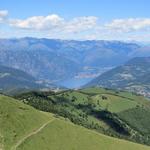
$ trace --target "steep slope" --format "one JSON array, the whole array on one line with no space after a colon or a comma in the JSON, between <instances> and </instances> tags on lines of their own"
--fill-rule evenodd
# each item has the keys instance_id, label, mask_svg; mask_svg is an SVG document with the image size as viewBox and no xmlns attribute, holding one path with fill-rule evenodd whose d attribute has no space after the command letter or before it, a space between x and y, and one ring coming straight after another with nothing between
<instances>
[{"instance_id":1,"label":"steep slope","mask_svg":"<svg viewBox=\"0 0 150 150\"><path fill-rule=\"evenodd\" d=\"M37 84L35 78L34 78L30 75L20 70L3 66L0 65L0 91L6 93L11 93L16 91L20 89L24 90L33 89L38 89L43 86L39 84Z\"/></svg>"},{"instance_id":2,"label":"steep slope","mask_svg":"<svg viewBox=\"0 0 150 150\"><path fill-rule=\"evenodd\" d=\"M38 111L29 106L26 105L9 97L4 96L0 95L0 148L3 150L23 150L21 149L28 150L42 150L40 149L54 150L63 149L68 150L72 149L77 150L81 150L85 149L90 150L98 150L102 148L104 150L127 150L125 149L132 150L146 150L150 149L149 147L113 138L99 134L94 131L88 130L79 126L73 124L66 120L62 118L56 118L50 114Z\"/></svg>"},{"instance_id":3,"label":"steep slope","mask_svg":"<svg viewBox=\"0 0 150 150\"><path fill-rule=\"evenodd\" d=\"M33 108L13 99L12 98L1 95L0 96L0 138L0 142L4 150L9 150L21 139L25 136L37 129L52 118L51 115L46 115L42 112L40 112L34 109Z\"/></svg>"},{"instance_id":4,"label":"steep slope","mask_svg":"<svg viewBox=\"0 0 150 150\"><path fill-rule=\"evenodd\" d=\"M126 63L127 64L115 68L109 71L104 73L86 85L87 86L100 86L109 88L113 88L127 90L135 92L142 94L146 96L150 96L150 57L139 57L132 59Z\"/></svg>"}]
</instances>

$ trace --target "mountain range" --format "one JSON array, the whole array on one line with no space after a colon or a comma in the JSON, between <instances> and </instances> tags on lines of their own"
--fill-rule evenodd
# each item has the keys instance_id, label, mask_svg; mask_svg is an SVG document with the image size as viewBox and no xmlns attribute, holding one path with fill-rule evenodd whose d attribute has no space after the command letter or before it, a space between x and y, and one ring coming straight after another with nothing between
<instances>
[{"instance_id":1,"label":"mountain range","mask_svg":"<svg viewBox=\"0 0 150 150\"><path fill-rule=\"evenodd\" d=\"M132 43L128 43L117 41L84 41L62 40L48 39L26 38L22 38L18 39L0 39L0 64L3 65L21 70L27 72L34 77L39 80L45 80L51 83L60 83L69 79L76 78L80 79L87 78L92 79L96 77L105 71L111 68L122 64L132 58L136 56L144 56L150 54L150 48L141 46L137 44Z\"/></svg>"},{"instance_id":2,"label":"mountain range","mask_svg":"<svg viewBox=\"0 0 150 150\"><path fill-rule=\"evenodd\" d=\"M150 97L150 57L137 57L130 60L126 63L125 64L108 71L104 73L87 84L86 86L97 86L110 88L117 89L126 90L139 93L144 95Z\"/></svg>"},{"instance_id":3,"label":"mountain range","mask_svg":"<svg viewBox=\"0 0 150 150\"><path fill-rule=\"evenodd\" d=\"M20 92L20 90L24 91L27 90L44 88L44 85L36 83L36 79L30 75L23 71L16 69L4 66L1 66L0 64L0 91L8 94L9 92L9 94L14 93L19 90Z\"/></svg>"},{"instance_id":4,"label":"mountain range","mask_svg":"<svg viewBox=\"0 0 150 150\"><path fill-rule=\"evenodd\" d=\"M116 41L74 41L46 39L25 38L19 39L1 39L0 42L0 129L0 150L34 150L32 149L40 150L56 150L60 149L65 150L94 150L101 148L104 150L112 149L110 150L148 150L150 145L150 103L149 99L150 95L150 57L145 57L150 55L150 48L136 44ZM74 78L77 88L82 86L76 81L85 79L84 83L91 81L82 88L66 89L57 90L58 85L62 85L67 86L67 82L71 83ZM53 86L55 90L52 90Z\"/></svg>"}]
</instances>

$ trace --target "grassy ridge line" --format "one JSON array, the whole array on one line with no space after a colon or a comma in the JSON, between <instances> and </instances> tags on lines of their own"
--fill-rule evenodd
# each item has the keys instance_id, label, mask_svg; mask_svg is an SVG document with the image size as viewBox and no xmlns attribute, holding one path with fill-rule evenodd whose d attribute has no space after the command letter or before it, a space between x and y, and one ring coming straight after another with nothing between
<instances>
[{"instance_id":1,"label":"grassy ridge line","mask_svg":"<svg viewBox=\"0 0 150 150\"><path fill-rule=\"evenodd\" d=\"M124 96L122 96L118 94L108 92L96 93L92 92L90 93L82 91L77 91L80 93L89 95L93 94L94 95L100 94L101 95L106 94L114 96L117 96L121 98L127 99L131 101L135 101L133 100L135 99Z\"/></svg>"},{"instance_id":2,"label":"grassy ridge line","mask_svg":"<svg viewBox=\"0 0 150 150\"><path fill-rule=\"evenodd\" d=\"M50 123L54 121L56 119L53 119L43 124L41 127L27 135L17 142L11 149L12 150L16 150L17 148L18 147L27 139L32 136L36 134L42 130L44 128Z\"/></svg>"}]
</instances>

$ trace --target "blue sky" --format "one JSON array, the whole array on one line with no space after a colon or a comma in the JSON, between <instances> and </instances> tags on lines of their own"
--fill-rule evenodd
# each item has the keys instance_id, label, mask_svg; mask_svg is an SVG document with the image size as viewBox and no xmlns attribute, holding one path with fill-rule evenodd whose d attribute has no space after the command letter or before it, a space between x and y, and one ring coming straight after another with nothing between
<instances>
[{"instance_id":1,"label":"blue sky","mask_svg":"<svg viewBox=\"0 0 150 150\"><path fill-rule=\"evenodd\" d=\"M21 37L27 36L42 37L52 38L73 39L97 39L120 40L139 40L147 41L150 37L150 12L149 14L150 6L150 0L10 0L1 0L0 5L0 38Z\"/></svg>"}]
</instances>

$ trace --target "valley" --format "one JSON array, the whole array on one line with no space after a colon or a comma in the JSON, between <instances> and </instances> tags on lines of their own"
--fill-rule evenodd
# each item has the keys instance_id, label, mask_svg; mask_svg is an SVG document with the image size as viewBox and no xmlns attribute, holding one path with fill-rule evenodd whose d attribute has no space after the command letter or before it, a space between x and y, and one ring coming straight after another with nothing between
<instances>
[{"instance_id":1,"label":"valley","mask_svg":"<svg viewBox=\"0 0 150 150\"><path fill-rule=\"evenodd\" d=\"M67 40L48 39L42 38L41 39L35 38L29 38L10 39L1 39L0 42L1 47L0 48L0 64L13 68L19 69L23 71L28 73L38 80L48 80L54 83L58 80L61 85L61 81L65 81L69 78L74 78L79 75L83 74L83 76L90 75L92 79L96 76L113 67L117 66L138 55L139 50L142 47L133 43L128 43L117 41L105 41L103 40L99 41L89 40L85 41Z\"/></svg>"},{"instance_id":2,"label":"valley","mask_svg":"<svg viewBox=\"0 0 150 150\"><path fill-rule=\"evenodd\" d=\"M131 150L143 150L149 149L150 143L150 130L149 126L150 122L149 115L150 117L149 80L149 57L137 57L130 59L127 57L112 64L113 60L122 56L109 56L110 63L106 58L107 63L99 56L88 55L93 48L93 45L99 45L96 49L98 54L107 48L115 51L118 46L125 47L125 50L129 49L129 52L136 53L139 47L137 45L118 42L96 41L66 41L24 38L19 40L30 44L25 48L30 48L15 51L8 49L1 51L4 45L0 49L1 55L0 64L0 130L0 148L3 150L34 150L32 149L41 150L57 150L62 149L68 150L72 149L77 150L87 150L103 148L103 150L124 150L122 146ZM35 52L34 46L38 43L47 44L51 45L54 41L54 46L59 45L57 53L48 48L47 50L40 45ZM77 53L71 54L74 49L77 45L81 48L85 47L84 52L80 49L76 49ZM6 42L15 43L18 48L23 48L17 40ZM7 57L9 61L5 65ZM64 52L60 47L60 42ZM64 50L64 44L67 48ZM133 52L131 49L134 47ZM116 143L118 146L116 149Z\"/></svg>"}]
</instances>

